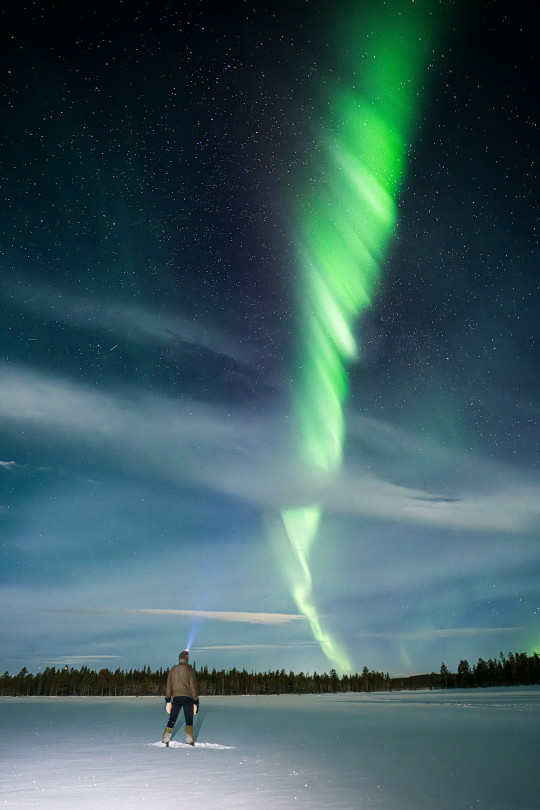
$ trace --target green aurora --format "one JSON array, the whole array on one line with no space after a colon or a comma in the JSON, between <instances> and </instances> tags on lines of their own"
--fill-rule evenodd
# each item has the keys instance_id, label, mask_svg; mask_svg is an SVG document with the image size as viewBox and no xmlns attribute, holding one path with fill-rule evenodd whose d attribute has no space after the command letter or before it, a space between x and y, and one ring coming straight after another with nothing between
<instances>
[{"instance_id":1,"label":"green aurora","mask_svg":"<svg viewBox=\"0 0 540 810\"><path fill-rule=\"evenodd\" d=\"M360 356L354 333L355 325L370 304L397 220L397 201L407 153L423 93L422 82L436 29L435 17L438 3L402 1L379 7L373 19L346 17L338 37L345 55L338 82L334 81L331 100L332 120L320 134L326 181L301 199L297 215L301 225L296 238L299 272L297 296L301 308L302 344L293 392L293 401L300 439L299 454L305 469L330 477L342 463L345 428L343 406L348 392L347 365ZM309 558L322 516L321 507L313 503L282 511L281 518L297 564L292 579L292 593L298 609L308 619L312 632L329 661L341 672L352 670L347 653L323 626L315 604Z\"/></svg>"}]
</instances>

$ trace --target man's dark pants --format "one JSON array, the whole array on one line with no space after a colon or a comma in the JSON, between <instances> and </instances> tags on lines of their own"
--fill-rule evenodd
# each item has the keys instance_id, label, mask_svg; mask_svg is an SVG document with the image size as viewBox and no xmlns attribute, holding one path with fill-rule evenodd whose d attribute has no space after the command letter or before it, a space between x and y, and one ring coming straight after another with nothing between
<instances>
[{"instance_id":1,"label":"man's dark pants","mask_svg":"<svg viewBox=\"0 0 540 810\"><path fill-rule=\"evenodd\" d=\"M171 711L167 725L169 728L173 728L180 712L180 711L183 706L184 711L186 726L193 726L194 706L194 702L192 698L185 696L177 697L172 698L172 706Z\"/></svg>"}]
</instances>

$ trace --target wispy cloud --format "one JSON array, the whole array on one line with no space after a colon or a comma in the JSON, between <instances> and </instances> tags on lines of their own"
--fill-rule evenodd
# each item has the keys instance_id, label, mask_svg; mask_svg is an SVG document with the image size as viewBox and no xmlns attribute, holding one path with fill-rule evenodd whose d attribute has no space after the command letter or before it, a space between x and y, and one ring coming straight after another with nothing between
<instances>
[{"instance_id":1,"label":"wispy cloud","mask_svg":"<svg viewBox=\"0 0 540 810\"><path fill-rule=\"evenodd\" d=\"M469 481L467 490L462 491L458 496L445 496L441 488L433 492L391 482L365 470L342 470L336 477L325 484L313 487L310 500L307 491L302 502L317 502L327 511L363 515L397 522L456 528L473 531L529 531L540 524L540 500L538 496L538 482L530 483L519 479L508 469L509 481L505 484L495 483L491 492L476 491L474 482ZM295 488L289 487L289 500L295 492ZM479 476L478 482L484 487L485 479Z\"/></svg>"},{"instance_id":2,"label":"wispy cloud","mask_svg":"<svg viewBox=\"0 0 540 810\"><path fill-rule=\"evenodd\" d=\"M14 461L4 461L0 460L0 468L9 470L14 469L14 468L20 466Z\"/></svg>"},{"instance_id":3,"label":"wispy cloud","mask_svg":"<svg viewBox=\"0 0 540 810\"><path fill-rule=\"evenodd\" d=\"M385 447L389 462L379 469L368 469L368 459L352 456L348 466L331 478L294 466L287 445L283 443L284 426L275 415L250 416L242 410L156 396L129 397L88 388L63 380L55 380L5 364L1 369L3 383L0 416L49 436L55 434L57 442L91 448L92 455L120 462L124 469L139 473L141 469L178 486L189 482L263 507L277 510L318 502L326 513L355 514L397 522L478 531L530 531L540 525L540 500L537 496L539 480L533 475L502 465L473 459L433 446L428 448L432 457L438 453L438 468L467 468L467 476L448 485L441 477L430 486L429 475L418 476L425 463L426 447L414 449L414 442L398 431L400 442L393 453ZM389 432L381 422L373 431L373 420L364 426L375 442ZM424 486L411 486L408 481L421 479Z\"/></svg>"},{"instance_id":4,"label":"wispy cloud","mask_svg":"<svg viewBox=\"0 0 540 810\"><path fill-rule=\"evenodd\" d=\"M256 650L290 649L290 647L315 649L319 647L318 642L309 642L299 643L297 641L284 644L248 644L226 645L218 645L196 646L196 652L217 651L233 651Z\"/></svg>"},{"instance_id":5,"label":"wispy cloud","mask_svg":"<svg viewBox=\"0 0 540 810\"><path fill-rule=\"evenodd\" d=\"M522 631L523 627L499 627L495 628L487 627L463 627L459 628L439 629L428 629L420 631L408 633L396 632L367 633L357 634L357 638L368 639L366 638L397 640L427 640L441 638L452 638L475 637L481 635L495 635L516 633Z\"/></svg>"},{"instance_id":6,"label":"wispy cloud","mask_svg":"<svg viewBox=\"0 0 540 810\"><path fill-rule=\"evenodd\" d=\"M330 592L340 593L344 599L383 600L391 593L406 594L411 603L436 592L438 604L457 599L454 591L446 589L449 583L459 584L462 597L466 602L465 594L477 603L493 597L493 583L497 583L496 593L499 599L512 599L518 590L522 597L533 597L537 591L536 579L524 577L524 572L537 570L540 560L540 550L534 536L514 536L511 544L506 535L482 536L482 542L470 542L470 537L454 538L452 542L425 544L425 537L417 541L415 528L400 533L400 539L377 537L376 526L364 535L360 552L347 542L347 525L344 529L337 523L329 530L347 552L331 572L324 567L324 577ZM354 565L356 569L354 577L349 575ZM408 539L405 549L401 537ZM318 570L316 575L320 576L323 572Z\"/></svg>"},{"instance_id":7,"label":"wispy cloud","mask_svg":"<svg viewBox=\"0 0 540 810\"><path fill-rule=\"evenodd\" d=\"M21 308L57 322L62 321L70 326L92 331L101 330L111 337L109 349L115 348L118 340L130 343L150 342L164 345L179 342L200 346L216 354L223 355L238 362L247 363L251 361L246 348L208 323L203 323L168 312L157 313L151 312L137 304L127 304L105 299L92 299L53 289L34 281L22 283L19 277L17 283L4 283L4 290Z\"/></svg>"},{"instance_id":8,"label":"wispy cloud","mask_svg":"<svg viewBox=\"0 0 540 810\"><path fill-rule=\"evenodd\" d=\"M141 614L161 616L169 616L189 618L198 618L223 622L271 625L279 625L306 619L305 615L293 614L233 611L207 611L193 610L136 608L132 609L128 608L124 609L106 608L101 609L93 608L51 608L42 610L46 612L69 614L100 615L126 615Z\"/></svg>"},{"instance_id":9,"label":"wispy cloud","mask_svg":"<svg viewBox=\"0 0 540 810\"><path fill-rule=\"evenodd\" d=\"M61 655L53 655L45 657L41 657L33 658L33 661L46 663L48 664L61 662L62 665L68 665L88 661L101 661L114 660L122 657L118 655L106 655L102 654L88 655L76 655L72 654L68 655Z\"/></svg>"}]
</instances>

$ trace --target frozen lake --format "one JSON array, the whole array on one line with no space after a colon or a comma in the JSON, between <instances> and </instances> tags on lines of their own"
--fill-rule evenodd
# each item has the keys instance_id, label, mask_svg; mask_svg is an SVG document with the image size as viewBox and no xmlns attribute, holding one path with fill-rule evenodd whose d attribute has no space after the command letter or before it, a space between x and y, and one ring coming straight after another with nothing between
<instances>
[{"instance_id":1,"label":"frozen lake","mask_svg":"<svg viewBox=\"0 0 540 810\"><path fill-rule=\"evenodd\" d=\"M539 810L540 801L540 687L518 689L465 690L311 696L223 697L203 698L195 726L196 748L183 745L184 731L179 721L169 749L159 743L167 719L162 698L0 698L0 743L1 747L0 808L70 808L191 808L309 808L413 810Z\"/></svg>"}]
</instances>

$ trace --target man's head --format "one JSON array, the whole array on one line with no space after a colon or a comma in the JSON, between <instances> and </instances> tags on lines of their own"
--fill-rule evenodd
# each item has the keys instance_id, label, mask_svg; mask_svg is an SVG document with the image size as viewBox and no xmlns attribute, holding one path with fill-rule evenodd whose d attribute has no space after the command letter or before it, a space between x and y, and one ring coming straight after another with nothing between
<instances>
[{"instance_id":1,"label":"man's head","mask_svg":"<svg viewBox=\"0 0 540 810\"><path fill-rule=\"evenodd\" d=\"M187 650L185 650L179 654L179 661L185 660L186 661L190 660L189 659L189 651Z\"/></svg>"}]
</instances>

